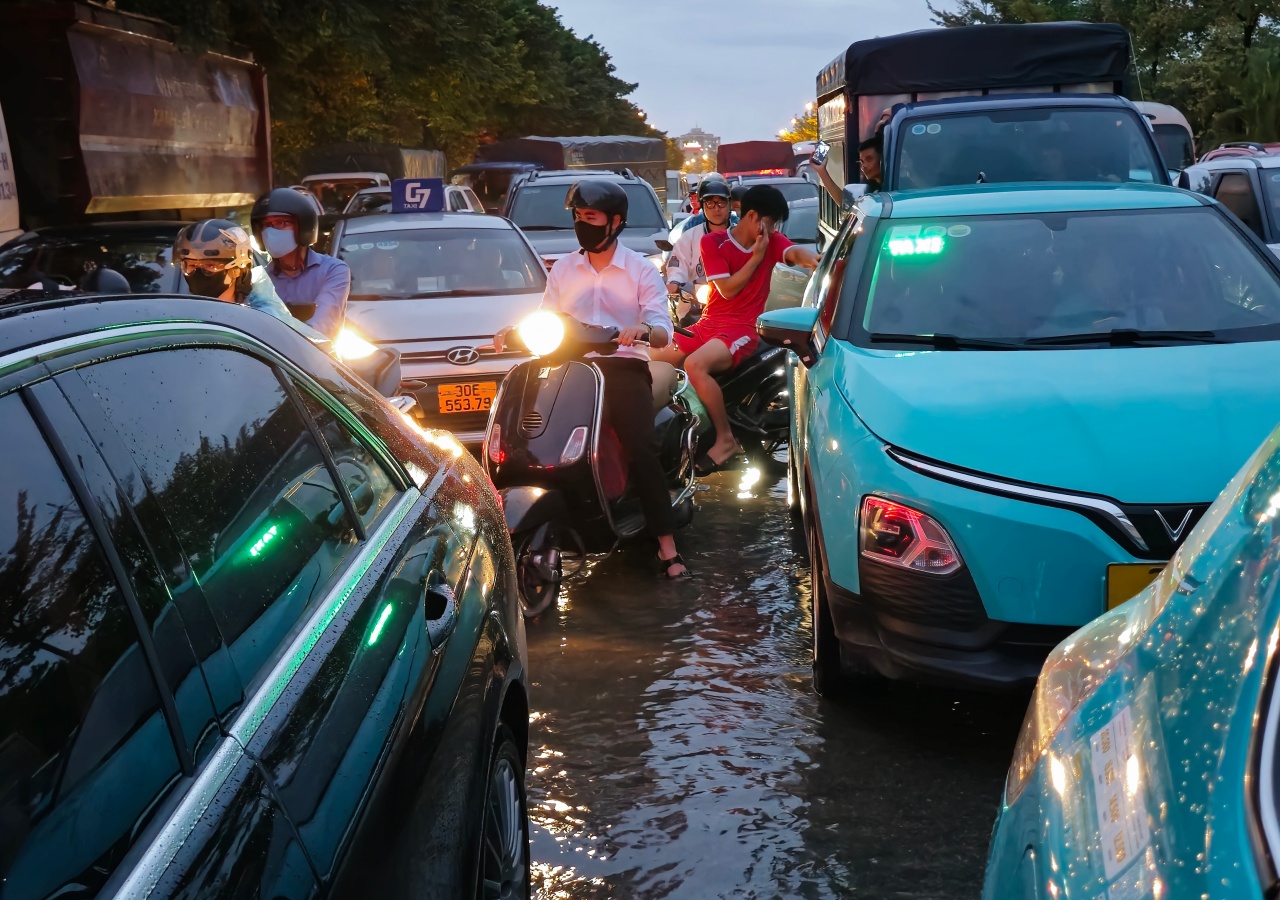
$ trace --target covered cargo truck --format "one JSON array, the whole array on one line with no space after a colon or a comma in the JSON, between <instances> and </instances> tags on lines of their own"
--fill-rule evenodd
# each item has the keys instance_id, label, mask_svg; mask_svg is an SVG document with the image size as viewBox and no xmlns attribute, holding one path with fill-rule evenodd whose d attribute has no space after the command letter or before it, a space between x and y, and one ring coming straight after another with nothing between
<instances>
[{"instance_id":1,"label":"covered cargo truck","mask_svg":"<svg viewBox=\"0 0 1280 900\"><path fill-rule=\"evenodd\" d=\"M664 139L623 135L610 136L546 137L533 136L502 141L477 148L475 163L531 163L549 170L590 169L620 172L628 170L652 186L665 208L667 190L666 175L667 167L666 144Z\"/></svg>"},{"instance_id":2,"label":"covered cargo truck","mask_svg":"<svg viewBox=\"0 0 1280 900\"><path fill-rule=\"evenodd\" d=\"M717 170L727 177L738 175L764 175L795 176L797 163L795 152L791 143L782 141L759 140L720 144L717 154Z\"/></svg>"},{"instance_id":3,"label":"covered cargo truck","mask_svg":"<svg viewBox=\"0 0 1280 900\"><path fill-rule=\"evenodd\" d=\"M442 151L400 147L390 144L376 143L344 142L313 147L302 154L302 176L348 172L383 172L392 180L400 178L445 178L447 166L445 155Z\"/></svg>"},{"instance_id":4,"label":"covered cargo truck","mask_svg":"<svg viewBox=\"0 0 1280 900\"><path fill-rule=\"evenodd\" d=\"M157 20L82 2L18 2L0 7L0 102L6 118L24 226L65 224L97 218L194 216L245 207L271 186L270 130L264 71L249 59L214 53L193 54L177 50L173 27Z\"/></svg>"}]
</instances>

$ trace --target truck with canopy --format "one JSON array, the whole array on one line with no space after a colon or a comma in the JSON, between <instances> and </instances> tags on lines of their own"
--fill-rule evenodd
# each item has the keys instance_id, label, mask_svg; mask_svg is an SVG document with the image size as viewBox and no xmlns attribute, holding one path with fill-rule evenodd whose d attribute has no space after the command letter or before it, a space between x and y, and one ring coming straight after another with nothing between
<instances>
[{"instance_id":1,"label":"truck with canopy","mask_svg":"<svg viewBox=\"0 0 1280 900\"><path fill-rule=\"evenodd\" d=\"M1129 35L1120 25L1069 22L1010 25L980 25L918 31L856 42L817 74L819 136L832 147L826 167L838 185L845 188L863 183L858 160L858 144L873 137L884 110L893 111L882 132L882 189L891 190L1003 181L1132 181L1169 183L1149 126L1131 103L1124 99L1130 55ZM828 197L822 197L822 229L829 238L840 225L841 209Z\"/></svg>"},{"instance_id":2,"label":"truck with canopy","mask_svg":"<svg viewBox=\"0 0 1280 900\"><path fill-rule=\"evenodd\" d=\"M762 175L795 176L797 163L795 151L791 143L782 141L757 140L732 143L722 143L717 150L717 170L726 177L745 175Z\"/></svg>"},{"instance_id":3,"label":"truck with canopy","mask_svg":"<svg viewBox=\"0 0 1280 900\"><path fill-rule=\"evenodd\" d=\"M653 187L664 207L667 193L667 164L666 145L664 139L626 135L554 137L531 136L501 141L476 148L475 163L529 163L547 170L603 170L617 172L629 171Z\"/></svg>"}]
</instances>

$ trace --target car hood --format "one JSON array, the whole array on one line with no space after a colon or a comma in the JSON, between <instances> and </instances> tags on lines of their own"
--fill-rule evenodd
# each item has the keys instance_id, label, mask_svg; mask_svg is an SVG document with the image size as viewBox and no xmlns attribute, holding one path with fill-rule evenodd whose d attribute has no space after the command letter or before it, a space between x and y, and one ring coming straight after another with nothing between
<instances>
[{"instance_id":1,"label":"car hood","mask_svg":"<svg viewBox=\"0 0 1280 900\"><path fill-rule=\"evenodd\" d=\"M537 308L542 298L541 292L484 296L445 297L393 300L351 300L347 307L347 320L369 341L395 345L405 352L417 344L448 342L449 346L488 343L496 332L519 321Z\"/></svg>"},{"instance_id":2,"label":"car hood","mask_svg":"<svg viewBox=\"0 0 1280 900\"><path fill-rule=\"evenodd\" d=\"M1280 363L1280 341L1198 346L1034 351L871 351L840 343L837 378L840 391L869 429L887 444L947 464L1013 480L1106 496L1127 503L1182 503L1211 501L1280 421L1280 385L1274 376Z\"/></svg>"},{"instance_id":3,"label":"car hood","mask_svg":"<svg viewBox=\"0 0 1280 900\"><path fill-rule=\"evenodd\" d=\"M543 256L560 256L579 250L580 246L572 230L557 230L555 231L528 231L525 235L538 253ZM653 255L661 252L654 241L667 239L668 231L662 231L650 234L632 231L628 229L623 231L619 241L625 246L644 255Z\"/></svg>"}]
</instances>

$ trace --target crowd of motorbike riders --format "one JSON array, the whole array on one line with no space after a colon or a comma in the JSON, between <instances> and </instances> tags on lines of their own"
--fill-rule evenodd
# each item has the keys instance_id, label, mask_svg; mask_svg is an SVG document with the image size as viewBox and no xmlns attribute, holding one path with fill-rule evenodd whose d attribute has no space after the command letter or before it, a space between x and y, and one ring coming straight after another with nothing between
<instances>
[{"instance_id":1,"label":"crowd of motorbike riders","mask_svg":"<svg viewBox=\"0 0 1280 900\"><path fill-rule=\"evenodd\" d=\"M648 533L658 542L657 569L667 579L688 578L692 573L675 548L673 515L665 479L653 443L653 418L633 411L651 408L651 359L683 368L715 427L715 442L697 460L697 474L705 475L735 463L743 452L734 437L716 375L726 373L753 354L759 342L754 322L766 307L773 267L780 263L814 269L818 255L789 241L778 229L789 215L786 200L779 190L763 182L743 188L712 172L697 187L698 214L686 222L662 274L646 258L617 241L627 222L628 197L617 183L587 178L573 185L566 198L580 250L558 259L549 271L541 308L617 331L617 351L593 360L604 376L604 414L619 439ZM281 319L312 338L335 339L343 325L352 274L344 261L314 250L319 237L318 217L308 199L289 187L264 194L251 209L250 228L272 259L265 266L257 263L249 233L229 219L205 219L185 227L177 236L172 257L193 294L247 305ZM109 270L96 270L80 287L98 293L127 293L124 277ZM669 297L692 298L701 285L706 304L687 304L675 315L687 328L674 324ZM495 349L502 350L511 328L494 336Z\"/></svg>"}]
</instances>

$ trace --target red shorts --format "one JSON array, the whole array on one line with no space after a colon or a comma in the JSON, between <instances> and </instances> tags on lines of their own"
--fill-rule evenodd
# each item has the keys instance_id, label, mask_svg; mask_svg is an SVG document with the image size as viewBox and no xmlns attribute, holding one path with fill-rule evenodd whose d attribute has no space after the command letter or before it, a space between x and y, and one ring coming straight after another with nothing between
<instances>
[{"instance_id":1,"label":"red shorts","mask_svg":"<svg viewBox=\"0 0 1280 900\"><path fill-rule=\"evenodd\" d=\"M730 350L733 368L753 354L759 342L759 337L753 325L737 325L729 323L716 324L701 320L688 328L693 336L675 335L676 347L687 356L713 340L719 339Z\"/></svg>"}]
</instances>

